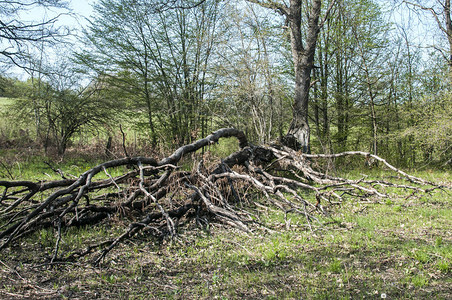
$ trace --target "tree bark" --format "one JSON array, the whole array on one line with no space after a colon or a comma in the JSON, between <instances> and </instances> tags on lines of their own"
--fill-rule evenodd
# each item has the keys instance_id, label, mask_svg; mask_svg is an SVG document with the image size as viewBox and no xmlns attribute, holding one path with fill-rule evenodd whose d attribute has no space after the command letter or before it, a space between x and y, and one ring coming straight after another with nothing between
<instances>
[{"instance_id":1,"label":"tree bark","mask_svg":"<svg viewBox=\"0 0 452 300\"><path fill-rule=\"evenodd\" d=\"M452 28L451 11L451 7L450 0L445 0L445 4L444 7L445 11L446 31L447 36L449 44L449 59L448 63L449 67L449 78L452 83Z\"/></svg>"},{"instance_id":2,"label":"tree bark","mask_svg":"<svg viewBox=\"0 0 452 300\"><path fill-rule=\"evenodd\" d=\"M305 153L310 153L310 129L308 121L308 112L309 94L311 79L311 72L314 66L314 58L317 40L320 29L319 20L321 9L321 0L314 0L309 14L308 25L308 29L305 47L303 47L301 25L301 0L291 0L290 3L288 21L289 21L291 42L292 54L294 64L295 76L295 93L292 122L288 131L288 135L293 137L297 140L296 150L301 150Z\"/></svg>"},{"instance_id":3,"label":"tree bark","mask_svg":"<svg viewBox=\"0 0 452 300\"><path fill-rule=\"evenodd\" d=\"M295 92L293 108L293 116L292 121L286 136L282 138L282 142L288 146L297 150L301 150L306 153L310 152L310 129L308 119L309 92L311 84L311 72L314 67L314 59L317 41L320 30L335 2L336 1L332 1L325 14L325 19L319 22L322 0L313 0L307 5L311 7L307 21L308 25L305 43L303 43L302 26L302 7L303 1L299 0L290 0L289 8L283 3L270 0L246 0L261 6L272 9L285 16L287 23L289 27L292 57L294 63L295 79Z\"/></svg>"}]
</instances>

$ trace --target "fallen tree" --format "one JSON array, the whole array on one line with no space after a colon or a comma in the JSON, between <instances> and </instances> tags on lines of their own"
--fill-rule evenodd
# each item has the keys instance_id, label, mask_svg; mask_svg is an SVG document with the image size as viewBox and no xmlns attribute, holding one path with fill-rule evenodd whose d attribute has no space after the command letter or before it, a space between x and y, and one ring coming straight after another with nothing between
<instances>
[{"instance_id":1,"label":"fallen tree","mask_svg":"<svg viewBox=\"0 0 452 300\"><path fill-rule=\"evenodd\" d=\"M178 230L178 223L183 218L195 220L200 226L211 218L249 233L263 226L256 215L245 207L274 207L286 213L296 213L304 216L308 225L318 220L318 214L324 214L324 205L342 202L347 197L358 198L387 197L384 188L389 187L411 190L416 193L427 193L442 186L410 175L394 167L378 156L358 151L327 155L323 154L304 154L282 145L257 146L249 144L243 132L225 127L191 144L180 147L171 155L160 160L146 157L128 157L104 162L81 174L78 178L53 181L0 181L0 186L4 188L0 200L0 251L16 243L27 235L43 228L54 228L57 237L50 261L74 260L94 252L98 254L94 261L97 265L117 245L141 231L159 237L176 237ZM358 180L353 180L330 175L315 162L320 159L332 159L345 156L361 156L367 161L375 161L394 172L403 183L397 183L381 180L368 180L364 177ZM59 250L63 231L71 227L90 226L122 217L128 224L123 233L110 239L89 245L84 249L75 249L70 253L61 254ZM198 161L192 171L182 170L178 165L184 156L228 137L238 138L240 150L219 161L207 165L203 160ZM109 170L121 167L127 171L118 176L112 177Z\"/></svg>"}]
</instances>

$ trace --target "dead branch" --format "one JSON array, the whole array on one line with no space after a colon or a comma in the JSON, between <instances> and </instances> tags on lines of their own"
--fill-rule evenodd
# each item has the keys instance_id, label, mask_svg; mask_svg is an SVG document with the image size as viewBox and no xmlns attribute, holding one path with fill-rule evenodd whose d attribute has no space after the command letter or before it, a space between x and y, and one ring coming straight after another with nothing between
<instances>
[{"instance_id":1,"label":"dead branch","mask_svg":"<svg viewBox=\"0 0 452 300\"><path fill-rule=\"evenodd\" d=\"M221 129L198 141L181 147L170 155L160 160L146 157L128 157L105 162L83 173L76 179L65 179L53 181L0 181L0 185L3 189L0 200L0 251L38 230L49 227L54 230L56 238L50 261L73 260L96 252L95 264L100 263L110 251L120 244L141 232L160 238L177 236L179 221L183 218L206 222L215 220L251 233L257 229L273 230L260 223L258 214L251 212L269 208L281 210L284 214L295 213L305 216L309 229L312 221L322 223L317 214L324 214L323 205L339 203L346 199L362 199L387 196L386 187L408 190L418 193L425 193L442 186L410 175L396 168L378 156L358 151L327 155L323 154L301 154L281 145L261 146L249 145L243 132L230 128ZM380 162L407 182L403 184L380 180L352 180L329 175L323 170L314 167L313 160L344 156L369 157ZM66 230L71 227L92 226L121 218L126 226L121 234L108 240L91 242L86 249L63 249L62 241ZM228 137L238 138L240 150L206 167L201 160L192 171L180 170L179 163L184 156ZM113 177L110 169L121 168L122 175Z\"/></svg>"}]
</instances>

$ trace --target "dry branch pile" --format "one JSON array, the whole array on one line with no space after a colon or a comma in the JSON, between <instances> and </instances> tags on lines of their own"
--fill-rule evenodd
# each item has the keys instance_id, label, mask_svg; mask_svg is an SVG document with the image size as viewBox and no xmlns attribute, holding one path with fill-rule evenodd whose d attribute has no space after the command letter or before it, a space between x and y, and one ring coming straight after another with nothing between
<instances>
[{"instance_id":1,"label":"dry branch pile","mask_svg":"<svg viewBox=\"0 0 452 300\"><path fill-rule=\"evenodd\" d=\"M153 158L139 157L117 159L103 163L83 173L76 179L65 179L47 182L13 181L0 181L0 186L4 188L0 197L0 250L13 245L23 237L43 228L54 228L57 236L51 261L76 259L98 250L95 263L99 263L116 245L142 231L159 237L176 236L178 223L184 219L194 220L201 225L214 218L224 223L249 232L261 226L256 214L242 207L274 207L286 212L299 213L305 216L308 224L317 219L316 214L323 213L323 205L342 201L344 197L387 197L381 187L391 186L425 193L441 186L409 175L390 165L382 158L362 152L349 152L331 155L314 155L302 154L284 146L257 146L249 145L244 134L236 129L220 129L207 137L179 148L171 155L159 161ZM326 172L313 167L317 159L333 158L349 155L356 155L379 161L408 182L402 185L385 181L353 180L331 176ZM89 246L85 249L74 249L72 253L59 254L62 232L68 228L96 224L123 217L128 223L128 227L119 236ZM181 170L177 165L182 157L227 137L234 137L239 140L240 150L208 167L200 160L192 171ZM112 178L109 169L128 166L130 171ZM103 174L103 179L95 179L98 174Z\"/></svg>"}]
</instances>

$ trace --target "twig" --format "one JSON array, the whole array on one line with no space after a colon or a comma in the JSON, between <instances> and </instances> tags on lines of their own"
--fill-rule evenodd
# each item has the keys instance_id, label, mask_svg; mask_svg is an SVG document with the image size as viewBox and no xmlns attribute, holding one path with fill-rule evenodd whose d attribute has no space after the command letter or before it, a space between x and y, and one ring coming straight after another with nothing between
<instances>
[{"instance_id":1,"label":"twig","mask_svg":"<svg viewBox=\"0 0 452 300\"><path fill-rule=\"evenodd\" d=\"M7 171L8 175L11 180L14 180L14 177L10 171L10 170L1 160L0 163L5 170Z\"/></svg>"},{"instance_id":2,"label":"twig","mask_svg":"<svg viewBox=\"0 0 452 300\"><path fill-rule=\"evenodd\" d=\"M58 223L57 238L54 249L54 252L52 257L50 261L50 263L53 263L57 257L58 255L59 247L61 239L61 217L58 218Z\"/></svg>"},{"instance_id":3,"label":"twig","mask_svg":"<svg viewBox=\"0 0 452 300\"><path fill-rule=\"evenodd\" d=\"M47 165L48 165L51 170L58 174L63 178L61 179L67 179L61 169L55 169L49 162L45 161L43 162Z\"/></svg>"},{"instance_id":4,"label":"twig","mask_svg":"<svg viewBox=\"0 0 452 300\"><path fill-rule=\"evenodd\" d=\"M126 146L125 144L126 140L125 134L122 128L122 124L119 125L122 136L122 146L124 151L125 157L130 157L127 151Z\"/></svg>"}]
</instances>

